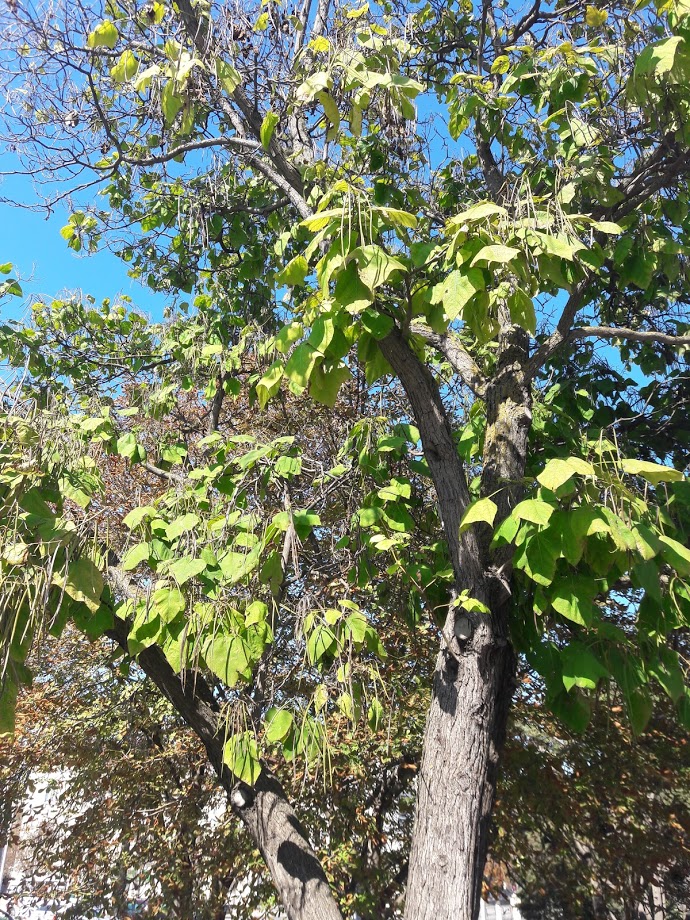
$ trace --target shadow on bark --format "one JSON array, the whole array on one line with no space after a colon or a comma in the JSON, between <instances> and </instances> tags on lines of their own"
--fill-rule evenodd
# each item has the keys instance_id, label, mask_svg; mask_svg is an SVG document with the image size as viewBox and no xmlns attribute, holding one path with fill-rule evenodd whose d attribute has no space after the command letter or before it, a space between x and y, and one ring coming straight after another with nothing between
<instances>
[{"instance_id":1,"label":"shadow on bark","mask_svg":"<svg viewBox=\"0 0 690 920\"><path fill-rule=\"evenodd\" d=\"M439 705L442 711L452 716L456 713L458 698L457 686L455 682L457 678L458 670L458 665L455 659L447 662L445 667L439 670L435 675L436 695Z\"/></svg>"},{"instance_id":2,"label":"shadow on bark","mask_svg":"<svg viewBox=\"0 0 690 920\"><path fill-rule=\"evenodd\" d=\"M323 871L317 859L291 841L285 841L279 845L277 853L278 861L290 877L299 880L304 887L310 882L321 884L325 883Z\"/></svg>"}]
</instances>

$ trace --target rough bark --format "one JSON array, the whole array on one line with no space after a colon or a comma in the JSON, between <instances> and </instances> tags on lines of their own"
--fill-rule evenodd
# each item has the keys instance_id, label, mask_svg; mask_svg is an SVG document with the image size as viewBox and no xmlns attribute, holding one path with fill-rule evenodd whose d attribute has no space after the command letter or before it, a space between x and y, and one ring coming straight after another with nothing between
<instances>
[{"instance_id":1,"label":"rough bark","mask_svg":"<svg viewBox=\"0 0 690 920\"><path fill-rule=\"evenodd\" d=\"M411 854L405 912L406 920L472 920L478 911L491 811L513 686L514 660L512 648L489 618L485 617L457 661L445 647L439 654L434 677L432 700L424 740L424 749L418 784L416 817Z\"/></svg>"},{"instance_id":2,"label":"rough bark","mask_svg":"<svg viewBox=\"0 0 690 920\"><path fill-rule=\"evenodd\" d=\"M466 478L436 383L428 369L412 352L396 330L381 343L382 351L402 382L409 399L436 488L441 516L456 577L456 594L466 590L490 609L491 613L470 613L471 636L458 639L453 633L458 610L450 608L435 671L418 784L416 816L410 859L405 914L406 920L470 920L478 914L491 814L514 682L515 658L507 630L511 604L509 578L501 570L510 560L492 558L487 534L459 533L459 523L470 498ZM498 505L500 519L510 512L518 497L524 468L530 419L529 386L523 373L528 342L521 330L506 326L501 337L497 373L486 389L487 427L482 495L490 494Z\"/></svg>"},{"instance_id":3,"label":"rough bark","mask_svg":"<svg viewBox=\"0 0 690 920\"><path fill-rule=\"evenodd\" d=\"M190 675L184 680L175 673L160 650L153 646L139 653L138 663L204 744L209 760L229 798L233 809L243 822L261 853L285 908L289 920L342 920L342 916L334 898L324 872L280 783L265 765L254 787L239 783L223 763L223 734L210 692L201 678ZM127 648L127 625L116 619L111 635L122 647Z\"/></svg>"}]
</instances>

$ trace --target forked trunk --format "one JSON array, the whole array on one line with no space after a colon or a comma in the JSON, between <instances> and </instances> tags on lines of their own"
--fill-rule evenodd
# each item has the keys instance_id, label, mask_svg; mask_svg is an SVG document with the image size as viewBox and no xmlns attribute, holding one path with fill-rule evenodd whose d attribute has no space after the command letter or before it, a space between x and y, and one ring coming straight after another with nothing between
<instances>
[{"instance_id":1,"label":"forked trunk","mask_svg":"<svg viewBox=\"0 0 690 920\"><path fill-rule=\"evenodd\" d=\"M515 657L512 648L502 635L494 635L488 617L476 630L469 645L457 660L447 648L442 649L437 661L418 784L416 822L410 859L405 914L406 920L472 920L478 914L483 872L487 853L489 825L496 784L500 752L504 742L508 713L514 685Z\"/></svg>"}]
</instances>

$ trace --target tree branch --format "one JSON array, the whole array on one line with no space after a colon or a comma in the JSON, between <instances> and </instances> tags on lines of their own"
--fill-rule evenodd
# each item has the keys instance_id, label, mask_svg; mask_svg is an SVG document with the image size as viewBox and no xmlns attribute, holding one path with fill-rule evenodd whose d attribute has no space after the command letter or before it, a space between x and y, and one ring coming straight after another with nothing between
<instances>
[{"instance_id":1,"label":"tree branch","mask_svg":"<svg viewBox=\"0 0 690 920\"><path fill-rule=\"evenodd\" d=\"M475 534L470 530L460 533L460 520L471 500L463 463L457 452L450 423L440 395L438 386L430 370L411 350L397 327L379 342L379 347L403 385L411 405L416 424L419 429L425 456L430 468L437 492L441 516L452 563L458 585L469 589L475 597L474 591L480 591L483 580L481 555Z\"/></svg>"},{"instance_id":2,"label":"tree branch","mask_svg":"<svg viewBox=\"0 0 690 920\"><path fill-rule=\"evenodd\" d=\"M602 327L584 326L572 329L567 337L567 341L590 337L605 339L623 339L643 343L667 345L671 347L690 346L690 335L675 335L654 331L639 330L623 327Z\"/></svg>"},{"instance_id":3,"label":"tree branch","mask_svg":"<svg viewBox=\"0 0 690 920\"><path fill-rule=\"evenodd\" d=\"M487 381L474 360L464 347L457 336L450 329L446 333L440 334L435 332L425 325L419 322L415 322L410 325L410 332L423 338L427 343L445 357L453 369L474 394L480 398L484 397Z\"/></svg>"},{"instance_id":4,"label":"tree branch","mask_svg":"<svg viewBox=\"0 0 690 920\"><path fill-rule=\"evenodd\" d=\"M156 156L144 158L129 157L123 156L122 161L130 165L147 167L168 162L177 156L197 150L216 146L233 147L255 151L261 146L257 141L243 138L222 137L220 138L208 138L178 145L165 153Z\"/></svg>"},{"instance_id":5,"label":"tree branch","mask_svg":"<svg viewBox=\"0 0 690 920\"><path fill-rule=\"evenodd\" d=\"M263 857L286 909L289 920L342 920L324 872L279 781L263 763L261 773L253 787L237 781L225 764L223 757L224 725L211 706L200 698L193 679L184 679L176 674L160 649L154 645L143 650L137 658L139 665L204 744L210 762L228 796L233 809L243 822ZM129 628L126 622L115 616L113 626L108 635L127 652ZM117 580L118 570L111 567L108 572L110 579ZM130 580L120 572L119 587L125 586Z\"/></svg>"},{"instance_id":6,"label":"tree branch","mask_svg":"<svg viewBox=\"0 0 690 920\"><path fill-rule=\"evenodd\" d=\"M565 306L554 331L539 347L530 359L526 368L526 379L530 380L534 378L541 368L551 356L566 340L576 316L583 303L587 284L583 281L578 284L572 292Z\"/></svg>"}]
</instances>

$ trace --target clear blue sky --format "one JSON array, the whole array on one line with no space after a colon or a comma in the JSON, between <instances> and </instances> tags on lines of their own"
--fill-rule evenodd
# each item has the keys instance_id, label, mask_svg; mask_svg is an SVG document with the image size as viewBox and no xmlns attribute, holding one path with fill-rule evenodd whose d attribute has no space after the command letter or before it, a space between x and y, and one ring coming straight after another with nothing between
<instances>
[{"instance_id":1,"label":"clear blue sky","mask_svg":"<svg viewBox=\"0 0 690 920\"><path fill-rule=\"evenodd\" d=\"M127 293L141 310L155 318L160 318L166 300L127 277L127 265L107 250L93 255L78 255L68 248L66 241L60 235L60 229L67 223L69 211L65 205L58 205L50 218L43 213L0 203L0 263L13 262L15 277L19 277L24 291L25 298L10 298L0 305L0 319L19 318L24 316L28 299L49 299L67 291L80 291L91 294L99 300ZM37 203L37 197L29 179L22 177L9 177L0 180L0 196L27 203Z\"/></svg>"}]
</instances>

